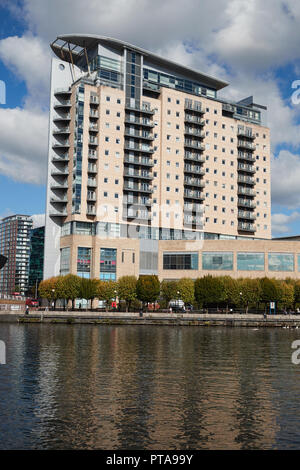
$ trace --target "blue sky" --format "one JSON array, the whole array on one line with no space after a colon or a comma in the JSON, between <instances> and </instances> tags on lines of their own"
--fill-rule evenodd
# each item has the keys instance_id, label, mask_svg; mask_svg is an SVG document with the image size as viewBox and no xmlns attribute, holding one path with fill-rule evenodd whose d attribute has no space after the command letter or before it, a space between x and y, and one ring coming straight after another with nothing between
<instances>
[{"instance_id":1,"label":"blue sky","mask_svg":"<svg viewBox=\"0 0 300 470\"><path fill-rule=\"evenodd\" d=\"M105 35L122 39L227 81L231 84L224 92L224 96L237 100L253 94L256 101L268 106L268 124L271 129L272 151L272 191L273 235L300 234L300 193L299 189L300 173L300 104L292 104L292 81L300 79L300 52L299 48L300 24L300 3L295 0L201 0L201 14L198 0L188 0L183 4L178 0L143 0L110 0L110 2L73 0L2 0L0 8L0 79L6 82L6 105L0 105L0 217L19 212L31 214L43 214L45 207L45 189L48 129L49 74L51 55L49 44L57 35L74 32Z\"/></svg>"}]
</instances>

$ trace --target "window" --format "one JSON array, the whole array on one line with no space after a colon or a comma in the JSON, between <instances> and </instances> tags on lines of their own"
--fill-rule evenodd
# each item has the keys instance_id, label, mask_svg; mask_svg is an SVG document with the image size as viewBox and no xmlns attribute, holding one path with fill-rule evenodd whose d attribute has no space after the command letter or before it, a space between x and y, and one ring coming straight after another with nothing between
<instances>
[{"instance_id":1,"label":"window","mask_svg":"<svg viewBox=\"0 0 300 470\"><path fill-rule=\"evenodd\" d=\"M247 253L239 252L241 253L237 253L237 270L252 271L264 271L265 268L264 253Z\"/></svg>"},{"instance_id":2,"label":"window","mask_svg":"<svg viewBox=\"0 0 300 470\"><path fill-rule=\"evenodd\" d=\"M178 252L174 253L163 253L163 269L196 270L198 269L198 253L181 253Z\"/></svg>"},{"instance_id":3,"label":"window","mask_svg":"<svg viewBox=\"0 0 300 470\"><path fill-rule=\"evenodd\" d=\"M116 280L116 263L117 251L116 249L108 248L101 248L100 251L100 279L105 281L112 280ZM122 254L122 259L123 257L123 252Z\"/></svg>"},{"instance_id":4,"label":"window","mask_svg":"<svg viewBox=\"0 0 300 470\"><path fill-rule=\"evenodd\" d=\"M279 271L290 272L294 271L294 255L291 253L269 253L268 256L268 260L269 270L272 271Z\"/></svg>"},{"instance_id":5,"label":"window","mask_svg":"<svg viewBox=\"0 0 300 470\"><path fill-rule=\"evenodd\" d=\"M60 268L60 275L65 275L69 273L70 271L70 248L68 247L61 249Z\"/></svg>"},{"instance_id":6,"label":"window","mask_svg":"<svg viewBox=\"0 0 300 470\"><path fill-rule=\"evenodd\" d=\"M79 247L78 246L77 267L77 275L81 277L88 278L90 278L90 274L91 256L91 248Z\"/></svg>"},{"instance_id":7,"label":"window","mask_svg":"<svg viewBox=\"0 0 300 470\"><path fill-rule=\"evenodd\" d=\"M202 269L205 270L233 270L233 253L231 252L202 252Z\"/></svg>"}]
</instances>

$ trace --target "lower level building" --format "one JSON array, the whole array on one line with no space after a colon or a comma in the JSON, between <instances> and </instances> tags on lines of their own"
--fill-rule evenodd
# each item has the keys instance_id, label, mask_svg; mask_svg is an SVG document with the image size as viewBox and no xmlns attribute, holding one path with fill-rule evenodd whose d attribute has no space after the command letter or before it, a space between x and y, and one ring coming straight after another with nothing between
<instances>
[{"instance_id":1,"label":"lower level building","mask_svg":"<svg viewBox=\"0 0 300 470\"><path fill-rule=\"evenodd\" d=\"M254 278L267 276L279 279L283 279L288 277L296 279L300 276L300 241L268 240L222 239L206 240L162 240L119 238L108 238L81 234L71 235L61 236L60 247L61 252L60 263L60 274L64 275L71 272L85 278L96 278L104 280L116 280L124 275L157 274L160 280L169 279L179 279L183 277L194 279L208 274L215 275L229 275L234 278L249 277Z\"/></svg>"}]
</instances>

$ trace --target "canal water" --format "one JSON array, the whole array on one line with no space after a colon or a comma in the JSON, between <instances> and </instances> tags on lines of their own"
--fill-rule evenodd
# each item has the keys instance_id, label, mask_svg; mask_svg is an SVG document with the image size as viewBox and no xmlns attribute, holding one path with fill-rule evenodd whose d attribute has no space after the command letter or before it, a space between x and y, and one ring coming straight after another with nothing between
<instances>
[{"instance_id":1,"label":"canal water","mask_svg":"<svg viewBox=\"0 0 300 470\"><path fill-rule=\"evenodd\" d=\"M0 449L211 449L300 449L300 366L292 363L292 341L300 338L300 329L265 328L181 327L145 325L118 326L26 324L22 325L1 323L0 328L0 340L5 341L7 354L6 365L0 365Z\"/></svg>"}]
</instances>

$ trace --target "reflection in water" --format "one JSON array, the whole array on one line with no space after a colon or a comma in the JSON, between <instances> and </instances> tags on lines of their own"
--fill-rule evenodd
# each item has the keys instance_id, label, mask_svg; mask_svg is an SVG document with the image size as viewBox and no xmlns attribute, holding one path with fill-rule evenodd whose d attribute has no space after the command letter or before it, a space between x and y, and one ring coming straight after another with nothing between
<instances>
[{"instance_id":1,"label":"reflection in water","mask_svg":"<svg viewBox=\"0 0 300 470\"><path fill-rule=\"evenodd\" d=\"M41 325L22 325L0 324L0 337L7 345L7 365L0 367L0 449L242 449L299 448L300 441L299 419L300 415L299 368L291 363L291 342L299 336L296 330L265 329L145 326Z\"/></svg>"}]
</instances>

